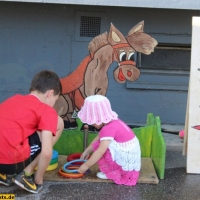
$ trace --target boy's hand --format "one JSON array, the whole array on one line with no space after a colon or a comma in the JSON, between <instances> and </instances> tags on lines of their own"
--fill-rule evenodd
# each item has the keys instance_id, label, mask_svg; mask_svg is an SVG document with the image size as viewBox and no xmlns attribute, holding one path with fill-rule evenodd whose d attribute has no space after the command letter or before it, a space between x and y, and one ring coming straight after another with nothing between
<instances>
[{"instance_id":1,"label":"boy's hand","mask_svg":"<svg viewBox=\"0 0 200 200\"><path fill-rule=\"evenodd\" d=\"M84 164L82 164L78 170L79 173L85 173L88 169L89 168L85 162Z\"/></svg>"}]
</instances>

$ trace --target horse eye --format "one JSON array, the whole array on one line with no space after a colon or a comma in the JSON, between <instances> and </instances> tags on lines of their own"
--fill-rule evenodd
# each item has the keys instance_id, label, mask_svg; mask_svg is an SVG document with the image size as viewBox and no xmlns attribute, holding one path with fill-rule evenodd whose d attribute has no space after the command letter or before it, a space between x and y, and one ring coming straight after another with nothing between
<instances>
[{"instance_id":1,"label":"horse eye","mask_svg":"<svg viewBox=\"0 0 200 200\"><path fill-rule=\"evenodd\" d=\"M126 54L127 53L124 52L120 53L120 57L119 55L120 61L125 61L126 59Z\"/></svg>"},{"instance_id":2,"label":"horse eye","mask_svg":"<svg viewBox=\"0 0 200 200\"><path fill-rule=\"evenodd\" d=\"M135 61L134 54L135 53L130 53L128 57L128 61L129 60Z\"/></svg>"}]
</instances>

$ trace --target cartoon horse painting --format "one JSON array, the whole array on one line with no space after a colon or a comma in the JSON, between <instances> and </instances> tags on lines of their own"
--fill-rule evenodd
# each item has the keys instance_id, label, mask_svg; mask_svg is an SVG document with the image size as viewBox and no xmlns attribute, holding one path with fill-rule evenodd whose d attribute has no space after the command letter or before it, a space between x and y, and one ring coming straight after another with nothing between
<instances>
[{"instance_id":1,"label":"cartoon horse painting","mask_svg":"<svg viewBox=\"0 0 200 200\"><path fill-rule=\"evenodd\" d=\"M76 121L73 117L74 111L79 111L84 102L84 99L88 96L98 94L105 95L108 89L108 77L107 72L109 67L113 62L117 62L118 65L114 71L114 76L115 80L119 83L123 83L127 80L134 81L138 79L140 75L140 70L136 67L136 63L134 53L139 52L148 55L152 53L154 49L157 44L157 41L149 35L143 32L144 24L144 20L135 26L131 29L126 37L111 23L110 29L109 33L106 32L94 38L89 44L88 48L90 55L86 56L75 70L70 74L64 77L60 78L62 86L62 94L59 98L55 106L55 108L59 115L63 117L65 124L65 128L74 128L77 126Z\"/></svg>"}]
</instances>

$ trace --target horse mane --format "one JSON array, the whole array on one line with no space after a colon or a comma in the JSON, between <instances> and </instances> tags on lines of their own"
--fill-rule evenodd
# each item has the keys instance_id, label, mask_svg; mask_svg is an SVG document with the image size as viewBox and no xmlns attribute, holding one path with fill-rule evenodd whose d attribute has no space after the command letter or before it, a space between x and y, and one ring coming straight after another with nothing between
<instances>
[{"instance_id":1,"label":"horse mane","mask_svg":"<svg viewBox=\"0 0 200 200\"><path fill-rule=\"evenodd\" d=\"M98 36L97 36L89 43L88 48L89 51L93 59L93 56L97 50L101 48L101 47L106 45L107 43L108 45L108 33L106 32L102 34Z\"/></svg>"}]
</instances>

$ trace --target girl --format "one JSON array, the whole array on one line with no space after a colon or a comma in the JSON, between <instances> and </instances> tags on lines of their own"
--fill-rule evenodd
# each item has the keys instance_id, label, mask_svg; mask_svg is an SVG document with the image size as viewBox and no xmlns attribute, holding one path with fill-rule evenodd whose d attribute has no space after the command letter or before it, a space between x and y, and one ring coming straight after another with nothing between
<instances>
[{"instance_id":1,"label":"girl","mask_svg":"<svg viewBox=\"0 0 200 200\"><path fill-rule=\"evenodd\" d=\"M104 96L100 95L94 95L86 98L83 106L79 112L78 115L82 122L94 126L95 128L100 129L99 134L86 149L81 155L81 159L87 159L92 151L94 152L89 159L83 164L82 164L78 170L79 173L83 173L88 170L88 168L97 163L101 172L97 172L97 177L103 179L108 179L112 180L117 184L129 185L131 186L136 185L139 175L141 164L141 154L139 142L137 138L134 134L132 130L122 121L118 119L118 115L112 110L109 100Z\"/></svg>"}]
</instances>

